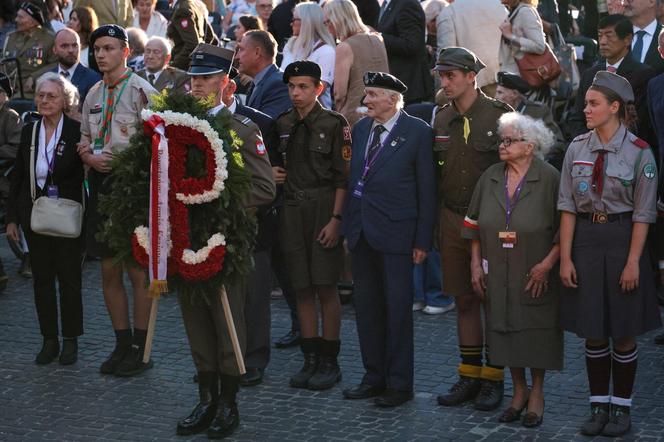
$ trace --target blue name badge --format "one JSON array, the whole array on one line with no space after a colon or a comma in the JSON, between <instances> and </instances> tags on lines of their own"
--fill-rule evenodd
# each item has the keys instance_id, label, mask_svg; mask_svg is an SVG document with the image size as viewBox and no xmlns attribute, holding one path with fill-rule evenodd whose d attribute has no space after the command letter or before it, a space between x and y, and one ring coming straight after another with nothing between
<instances>
[{"instance_id":1,"label":"blue name badge","mask_svg":"<svg viewBox=\"0 0 664 442\"><path fill-rule=\"evenodd\" d=\"M364 182L362 179L359 179L354 190L353 191L352 196L356 198L360 198L362 197Z\"/></svg>"},{"instance_id":2,"label":"blue name badge","mask_svg":"<svg viewBox=\"0 0 664 442\"><path fill-rule=\"evenodd\" d=\"M58 186L56 185L49 185L47 188L47 195L49 198L53 198L57 199L58 197Z\"/></svg>"}]
</instances>

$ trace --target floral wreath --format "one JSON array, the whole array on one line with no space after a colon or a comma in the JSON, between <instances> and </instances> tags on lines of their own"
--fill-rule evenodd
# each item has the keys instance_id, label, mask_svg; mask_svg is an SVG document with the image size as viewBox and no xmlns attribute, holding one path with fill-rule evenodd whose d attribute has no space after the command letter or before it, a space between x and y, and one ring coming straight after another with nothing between
<instances>
[{"instance_id":1,"label":"floral wreath","mask_svg":"<svg viewBox=\"0 0 664 442\"><path fill-rule=\"evenodd\" d=\"M217 296L219 286L233 277L246 274L251 264L250 250L255 236L255 219L245 211L242 203L248 191L249 178L243 167L238 150L240 142L230 129L231 113L223 110L216 117L207 114L213 103L186 95L164 93L156 97L150 109L142 112L142 130L132 137L129 148L117 155L113 164L110 193L101 198L100 208L108 217L102 236L120 260L130 259L150 272L150 291L154 296L171 288L189 295Z\"/></svg>"}]
</instances>

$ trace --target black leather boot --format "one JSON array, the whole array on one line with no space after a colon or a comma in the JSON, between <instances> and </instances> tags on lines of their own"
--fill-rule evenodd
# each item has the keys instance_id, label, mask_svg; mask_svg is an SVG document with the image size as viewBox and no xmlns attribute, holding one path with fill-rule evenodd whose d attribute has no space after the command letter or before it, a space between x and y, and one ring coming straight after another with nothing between
<instances>
[{"instance_id":1,"label":"black leather boot","mask_svg":"<svg viewBox=\"0 0 664 442\"><path fill-rule=\"evenodd\" d=\"M301 370L290 379L290 386L296 388L307 388L309 379L315 374L318 366L318 350L320 338L303 338L301 341L301 347L304 357L304 364Z\"/></svg>"},{"instance_id":2,"label":"black leather boot","mask_svg":"<svg viewBox=\"0 0 664 442\"><path fill-rule=\"evenodd\" d=\"M340 340L333 341L321 340L320 347L318 365L314 375L308 380L307 387L312 390L324 390L332 387L342 379L341 371L337 359L340 348Z\"/></svg>"},{"instance_id":3,"label":"black leather boot","mask_svg":"<svg viewBox=\"0 0 664 442\"><path fill-rule=\"evenodd\" d=\"M51 363L54 359L58 357L60 348L58 338L56 335L55 337L43 337L43 345L35 360L36 364L43 365Z\"/></svg>"},{"instance_id":4,"label":"black leather boot","mask_svg":"<svg viewBox=\"0 0 664 442\"><path fill-rule=\"evenodd\" d=\"M460 376L459 380L449 390L448 394L440 395L436 398L439 404L445 406L456 406L473 399L477 396L480 390L480 380L476 378L472 378L464 376Z\"/></svg>"},{"instance_id":5,"label":"black leather boot","mask_svg":"<svg viewBox=\"0 0 664 442\"><path fill-rule=\"evenodd\" d=\"M77 360L78 355L78 351L77 338L75 337L73 338L64 338L63 341L62 350L59 357L59 361L60 365L69 365L74 364Z\"/></svg>"},{"instance_id":6,"label":"black leather boot","mask_svg":"<svg viewBox=\"0 0 664 442\"><path fill-rule=\"evenodd\" d=\"M239 425L240 419L236 401L236 396L239 389L240 381L240 376L220 375L221 387L221 397L214 418L207 431L207 437L210 439L221 439L232 434Z\"/></svg>"},{"instance_id":7,"label":"black leather boot","mask_svg":"<svg viewBox=\"0 0 664 442\"><path fill-rule=\"evenodd\" d=\"M206 430L211 424L217 410L219 397L219 380L216 372L198 372L199 398L199 402L189 416L188 416L177 423L177 435L192 435Z\"/></svg>"},{"instance_id":8,"label":"black leather boot","mask_svg":"<svg viewBox=\"0 0 664 442\"><path fill-rule=\"evenodd\" d=\"M131 350L132 340L132 333L130 329L123 329L121 330L115 330L116 340L116 344L114 350L102 364L99 371L103 374L114 374L120 364Z\"/></svg>"}]
</instances>

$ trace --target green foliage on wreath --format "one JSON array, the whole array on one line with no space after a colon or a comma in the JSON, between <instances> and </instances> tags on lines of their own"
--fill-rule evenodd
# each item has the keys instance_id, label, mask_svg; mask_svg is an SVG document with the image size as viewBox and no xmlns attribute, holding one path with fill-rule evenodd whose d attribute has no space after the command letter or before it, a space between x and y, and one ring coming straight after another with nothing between
<instances>
[{"instance_id":1,"label":"green foliage on wreath","mask_svg":"<svg viewBox=\"0 0 664 442\"><path fill-rule=\"evenodd\" d=\"M206 245L208 239L215 233L222 233L226 238L226 253L222 271L207 281L193 282L182 279L179 275L168 276L169 291L193 297L217 297L221 284L233 284L249 272L252 265L251 250L255 239L256 229L255 217L246 211L243 204L249 192L250 176L244 168L239 149L241 142L231 127L232 114L226 109L214 116L207 114L213 104L211 100L199 100L190 95L164 93L154 96L151 110L158 112L169 110L189 114L198 118L207 120L222 139L228 160L228 177L225 182L225 188L218 199L208 203L187 206L189 210L191 249L196 250ZM148 226L151 149L151 137L144 134L141 122L127 149L115 156L112 166L112 191L100 199L100 211L108 217L99 239L105 241L114 252L117 261L137 265L132 254L131 238L135 228L141 225ZM196 147L188 147L187 176L204 176L205 157Z\"/></svg>"}]
</instances>

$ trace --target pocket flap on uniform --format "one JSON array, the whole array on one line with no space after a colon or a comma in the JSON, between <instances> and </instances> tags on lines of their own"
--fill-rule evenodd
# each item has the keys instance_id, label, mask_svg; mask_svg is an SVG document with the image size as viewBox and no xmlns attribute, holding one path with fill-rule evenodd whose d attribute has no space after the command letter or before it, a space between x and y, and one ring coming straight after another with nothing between
<instances>
[{"instance_id":1,"label":"pocket flap on uniform","mask_svg":"<svg viewBox=\"0 0 664 442\"><path fill-rule=\"evenodd\" d=\"M434 141L433 150L437 152L442 151L444 151L448 149L450 145L450 136L446 135L436 135L434 139Z\"/></svg>"},{"instance_id":2,"label":"pocket flap on uniform","mask_svg":"<svg viewBox=\"0 0 664 442\"><path fill-rule=\"evenodd\" d=\"M593 171L594 163L590 161L574 161L571 172L572 177L587 177L592 176Z\"/></svg>"},{"instance_id":3,"label":"pocket flap on uniform","mask_svg":"<svg viewBox=\"0 0 664 442\"><path fill-rule=\"evenodd\" d=\"M330 139L326 137L324 138L317 136L314 133L311 137L310 145L309 149L311 152L315 152L323 154L329 154L332 150L332 144Z\"/></svg>"},{"instance_id":4,"label":"pocket flap on uniform","mask_svg":"<svg viewBox=\"0 0 664 442\"><path fill-rule=\"evenodd\" d=\"M616 178L622 181L632 181L634 178L634 168L630 166L623 162L616 164L610 161L606 169L606 175L613 178Z\"/></svg>"}]
</instances>

